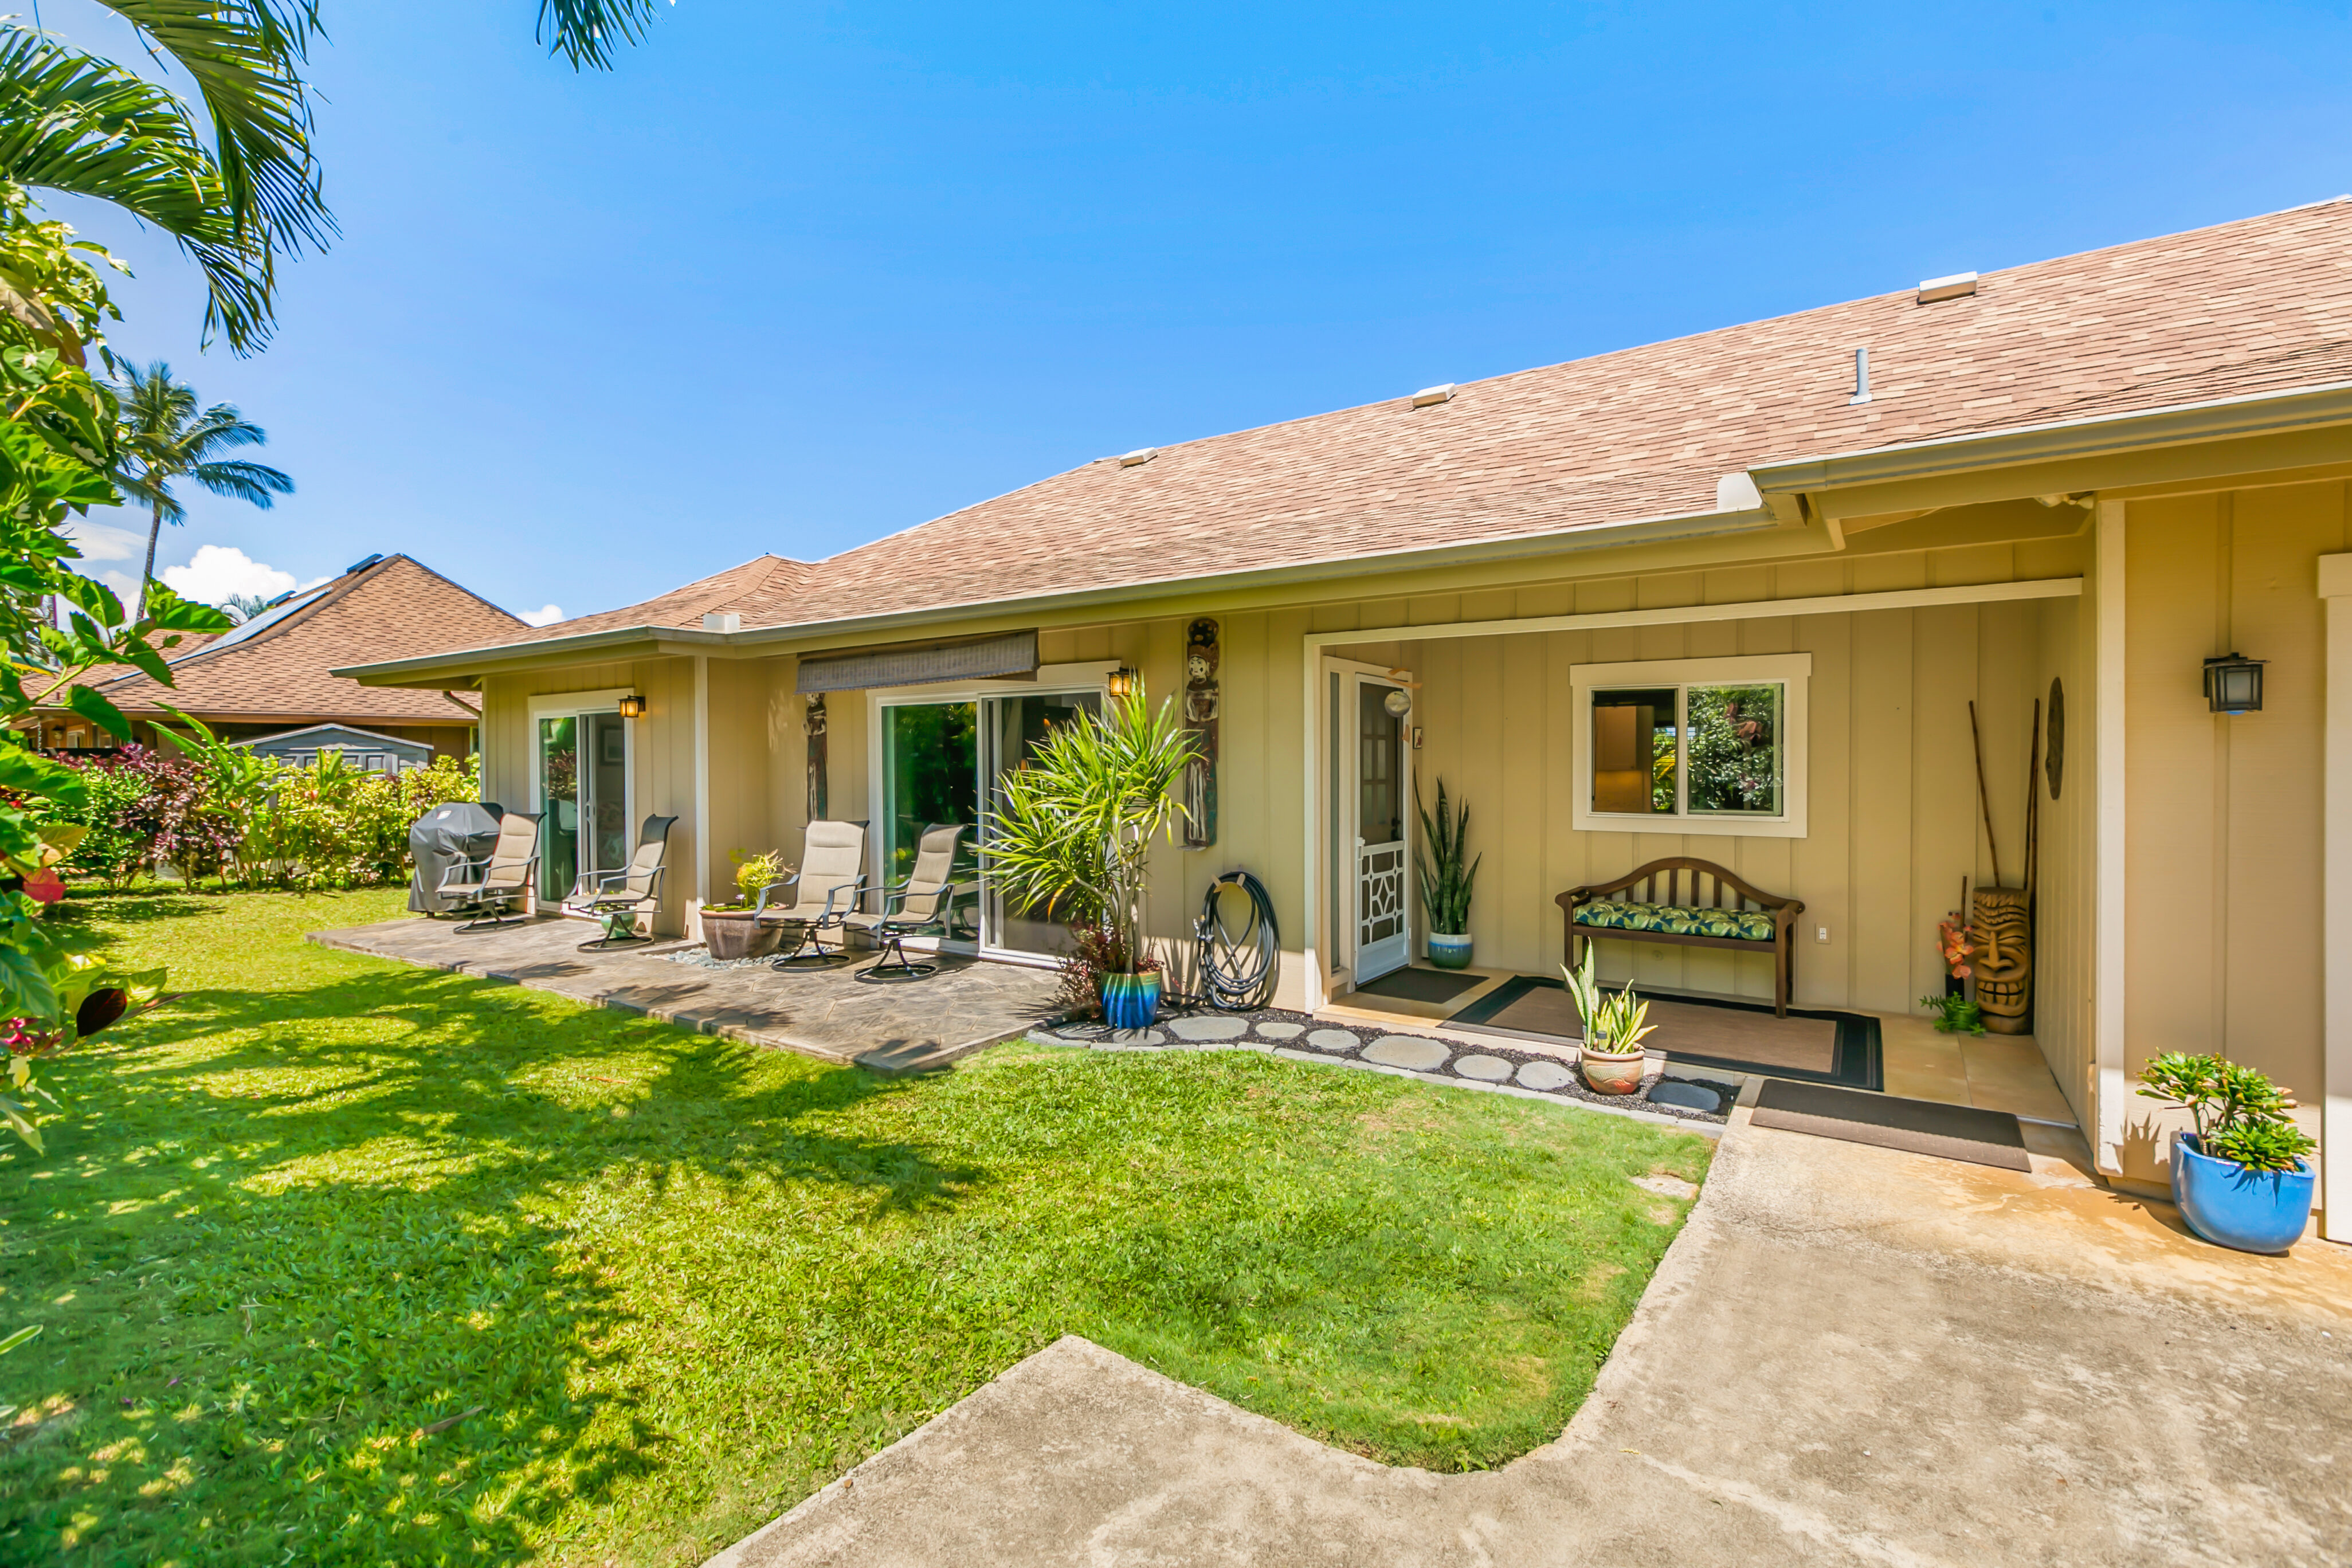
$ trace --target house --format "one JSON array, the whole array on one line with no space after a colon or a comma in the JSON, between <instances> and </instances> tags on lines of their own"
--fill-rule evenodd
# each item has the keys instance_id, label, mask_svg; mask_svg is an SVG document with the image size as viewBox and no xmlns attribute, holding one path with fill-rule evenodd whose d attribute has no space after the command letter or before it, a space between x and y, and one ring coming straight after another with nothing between
<instances>
[{"instance_id":1,"label":"house","mask_svg":"<svg viewBox=\"0 0 2352 1568\"><path fill-rule=\"evenodd\" d=\"M1968 889L2021 881L2030 798L2038 842L2032 1042L2110 1181L2160 1192L2169 1123L2131 1080L2158 1051L2221 1049L2294 1088L2322 1151L2326 1234L2352 1238L2352 198L1992 272L1241 432L1108 457L819 563L760 558L640 605L436 655L345 666L363 685L479 694L488 794L516 806L678 816L673 931L726 889L730 848L797 846L812 816L868 819L878 881L928 820L970 819L1042 730L1135 678L1214 731L1197 844L1160 854L1153 925L1181 940L1213 877L1246 867L1272 889L1283 946L1282 1004L1330 1008L1418 954L1409 780L1468 799L1486 864L1471 917L1480 968L1544 976L1561 961L1563 891L1687 854L1803 904L1793 980L1797 1005L1909 1020L1947 979L1936 928ZM1769 999L1773 965L1763 954L1603 942L1604 973L1659 991ZM979 951L1008 962L1043 962L1058 933L989 898ZM1699 728L1750 724L1735 780L1703 773ZM548 892L607 854L584 837L550 848ZM2248 710L2229 689L2260 673L2259 709Z\"/></svg>"},{"instance_id":2,"label":"house","mask_svg":"<svg viewBox=\"0 0 2352 1568\"><path fill-rule=\"evenodd\" d=\"M401 658L511 638L529 631L525 623L404 554L370 555L331 580L284 597L227 633L193 637L165 654L175 682L169 689L135 669L91 684L133 721L134 739L152 745L166 703L202 721L222 738L291 760L314 759L321 745L343 746L347 762L381 773L472 754L479 716L473 705L447 691L365 686L331 671L356 659ZM66 751L113 742L79 713L52 709L39 717L43 745Z\"/></svg>"}]
</instances>

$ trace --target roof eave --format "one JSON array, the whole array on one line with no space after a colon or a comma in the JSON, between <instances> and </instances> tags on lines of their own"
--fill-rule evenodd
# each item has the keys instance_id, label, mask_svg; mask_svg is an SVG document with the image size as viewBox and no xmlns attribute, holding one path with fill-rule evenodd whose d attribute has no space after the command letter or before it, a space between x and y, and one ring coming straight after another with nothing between
<instances>
[{"instance_id":1,"label":"roof eave","mask_svg":"<svg viewBox=\"0 0 2352 1568\"><path fill-rule=\"evenodd\" d=\"M1181 590L1236 591L1268 584L1508 560L1562 552L1685 540L1785 528L1789 515L1769 504L1759 508L1676 515L1432 549L1356 555L1307 563L931 606L923 609L744 629L730 633L647 626L334 669L331 673L372 685L392 685L425 677L477 676L547 661L549 653L611 654L619 647L640 643L647 655L766 647L971 618L978 614L1015 615L1133 603Z\"/></svg>"},{"instance_id":2,"label":"roof eave","mask_svg":"<svg viewBox=\"0 0 2352 1568\"><path fill-rule=\"evenodd\" d=\"M1980 470L2298 431L2352 422L2352 381L2276 392L2269 392L1875 447L1831 455L1775 460L1751 466L1748 474L1765 497L1951 476Z\"/></svg>"}]
</instances>

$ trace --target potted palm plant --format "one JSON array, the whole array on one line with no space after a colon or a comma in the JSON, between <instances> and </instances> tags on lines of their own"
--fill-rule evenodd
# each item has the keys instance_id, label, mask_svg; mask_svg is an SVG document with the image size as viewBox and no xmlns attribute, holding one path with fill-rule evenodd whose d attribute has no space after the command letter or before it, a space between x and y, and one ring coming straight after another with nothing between
<instances>
[{"instance_id":1,"label":"potted palm plant","mask_svg":"<svg viewBox=\"0 0 2352 1568\"><path fill-rule=\"evenodd\" d=\"M1645 1056L1642 1041L1655 1026L1646 1025L1647 1002L1636 997L1630 983L1612 996L1598 984L1596 971L1596 944L1587 942L1580 967L1561 970L1583 1023L1584 1037L1580 1052L1580 1066L1588 1086L1600 1094L1630 1094L1638 1090L1643 1079Z\"/></svg>"},{"instance_id":2,"label":"potted palm plant","mask_svg":"<svg viewBox=\"0 0 2352 1568\"><path fill-rule=\"evenodd\" d=\"M780 926L757 921L754 904L760 890L790 876L792 870L780 853L772 851L751 856L740 848L730 851L739 898L733 904L705 906L699 912L702 933L710 958L723 962L763 955L776 948L781 933Z\"/></svg>"},{"instance_id":3,"label":"potted palm plant","mask_svg":"<svg viewBox=\"0 0 2352 1568\"><path fill-rule=\"evenodd\" d=\"M2305 1157L2318 1147L2287 1115L2296 1101L2261 1072L2219 1057L2166 1053L2143 1068L2139 1093L2190 1110L2195 1131L2177 1132L2169 1167L2174 1195L2184 1220L2195 1234L2218 1245L2256 1253L2284 1253L2304 1234L2315 1202L2315 1176Z\"/></svg>"},{"instance_id":4,"label":"potted palm plant","mask_svg":"<svg viewBox=\"0 0 2352 1568\"><path fill-rule=\"evenodd\" d=\"M1469 932L1468 915L1475 877L1484 855L1464 866L1468 810L1466 803L1458 803L1458 811L1451 812L1443 776L1439 777L1434 821L1426 806L1418 807L1423 831L1421 844L1414 847L1424 916L1428 923L1426 951L1431 963L1440 969L1459 970L1468 967L1473 954L1473 939Z\"/></svg>"},{"instance_id":5,"label":"potted palm plant","mask_svg":"<svg viewBox=\"0 0 2352 1568\"><path fill-rule=\"evenodd\" d=\"M1097 993L1105 1021L1115 1028L1142 1028L1153 1022L1161 993L1160 965L1149 954L1142 929L1153 840L1172 839L1182 808L1176 793L1193 752L1193 736L1180 727L1167 703L1154 715L1139 683L1124 696L1111 699L1102 715L1087 715L1053 731L1024 766L1004 774L982 852L984 866L1000 897L1099 935L1090 948L1096 963Z\"/></svg>"}]
</instances>

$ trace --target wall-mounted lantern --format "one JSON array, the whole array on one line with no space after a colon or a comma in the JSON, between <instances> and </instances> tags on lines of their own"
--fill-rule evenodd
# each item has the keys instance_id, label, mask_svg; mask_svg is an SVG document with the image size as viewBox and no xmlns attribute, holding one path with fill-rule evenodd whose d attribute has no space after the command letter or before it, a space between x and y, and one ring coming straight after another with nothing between
<instances>
[{"instance_id":1,"label":"wall-mounted lantern","mask_svg":"<svg viewBox=\"0 0 2352 1568\"><path fill-rule=\"evenodd\" d=\"M646 709L646 700L642 694L629 693L621 697L617 703L617 710L620 716L626 719L638 719L645 715Z\"/></svg>"},{"instance_id":2,"label":"wall-mounted lantern","mask_svg":"<svg viewBox=\"0 0 2352 1568\"><path fill-rule=\"evenodd\" d=\"M2204 689L2211 711L2217 714L2241 714L2263 710L2263 667L2267 660L2248 658L2233 650L2229 655L2204 659Z\"/></svg>"},{"instance_id":3,"label":"wall-mounted lantern","mask_svg":"<svg viewBox=\"0 0 2352 1568\"><path fill-rule=\"evenodd\" d=\"M1136 689L1140 679L1138 670L1122 665L1111 671L1107 679L1107 689L1109 695L1116 699L1123 699L1129 696Z\"/></svg>"}]
</instances>

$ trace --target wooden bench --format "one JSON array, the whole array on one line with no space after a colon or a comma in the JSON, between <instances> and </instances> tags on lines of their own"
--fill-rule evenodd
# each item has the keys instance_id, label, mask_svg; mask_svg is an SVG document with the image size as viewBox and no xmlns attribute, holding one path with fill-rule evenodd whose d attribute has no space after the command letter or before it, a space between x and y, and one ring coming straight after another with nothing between
<instances>
[{"instance_id":1,"label":"wooden bench","mask_svg":"<svg viewBox=\"0 0 2352 1568\"><path fill-rule=\"evenodd\" d=\"M1792 986L1795 919L1806 907L1799 900L1763 893L1723 867L1699 859L1677 857L1654 860L1613 881L1570 889L1555 899L1564 913L1564 950L1570 970L1580 964L1583 942L1597 937L1753 952L1767 947L1773 952L1776 1016L1786 1016Z\"/></svg>"}]
</instances>

